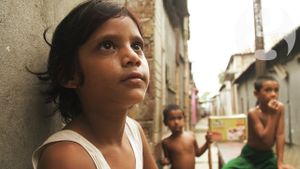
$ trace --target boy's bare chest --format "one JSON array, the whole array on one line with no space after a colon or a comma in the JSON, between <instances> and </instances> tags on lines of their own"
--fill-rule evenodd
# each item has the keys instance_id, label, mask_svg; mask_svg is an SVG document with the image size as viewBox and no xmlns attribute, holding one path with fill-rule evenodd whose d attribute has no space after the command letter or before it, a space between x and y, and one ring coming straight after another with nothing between
<instances>
[{"instance_id":1,"label":"boy's bare chest","mask_svg":"<svg viewBox=\"0 0 300 169\"><path fill-rule=\"evenodd\" d=\"M175 140L169 141L168 143L168 147L169 151L173 153L184 152L194 152L194 144L192 140L186 139L187 140L183 139L177 139Z\"/></svg>"},{"instance_id":2,"label":"boy's bare chest","mask_svg":"<svg viewBox=\"0 0 300 169\"><path fill-rule=\"evenodd\" d=\"M275 114L274 116L274 114L266 113L265 113L261 111L259 111L258 114L259 119L263 125L264 126L266 126L267 123L270 118L277 120L279 116Z\"/></svg>"},{"instance_id":3,"label":"boy's bare chest","mask_svg":"<svg viewBox=\"0 0 300 169\"><path fill-rule=\"evenodd\" d=\"M267 114L260 112L259 114L259 118L261 122L264 126L266 126L268 118L268 114Z\"/></svg>"}]
</instances>

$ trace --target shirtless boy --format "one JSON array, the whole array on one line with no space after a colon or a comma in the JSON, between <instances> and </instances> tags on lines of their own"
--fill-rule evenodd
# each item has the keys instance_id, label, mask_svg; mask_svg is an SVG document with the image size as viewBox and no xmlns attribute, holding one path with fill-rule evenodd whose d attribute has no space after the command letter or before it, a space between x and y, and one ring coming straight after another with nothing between
<instances>
[{"instance_id":1,"label":"shirtless boy","mask_svg":"<svg viewBox=\"0 0 300 169\"><path fill-rule=\"evenodd\" d=\"M283 164L283 156L285 140L284 125L284 105L276 99L278 99L279 84L273 77L269 76L261 76L256 79L254 86L254 94L257 99L257 106L251 109L248 113L248 128L249 132L247 143L242 150L240 156L232 160L223 167L223 169L277 169L275 168L282 169L292 168L291 166ZM276 145L276 157L272 150L272 146Z\"/></svg>"},{"instance_id":2,"label":"shirtless boy","mask_svg":"<svg viewBox=\"0 0 300 169\"><path fill-rule=\"evenodd\" d=\"M211 141L211 135L208 133L206 136L206 143L202 147L198 147L198 145L194 134L190 132L184 131L184 123L185 125L184 118L185 120L184 112L176 105L168 105L163 112L164 120L164 124L171 130L172 134L167 138L163 139L162 144L163 149L164 153L164 157L162 160L162 164L165 165L171 164L171 169L195 169L195 156L199 157L206 151Z\"/></svg>"}]
</instances>

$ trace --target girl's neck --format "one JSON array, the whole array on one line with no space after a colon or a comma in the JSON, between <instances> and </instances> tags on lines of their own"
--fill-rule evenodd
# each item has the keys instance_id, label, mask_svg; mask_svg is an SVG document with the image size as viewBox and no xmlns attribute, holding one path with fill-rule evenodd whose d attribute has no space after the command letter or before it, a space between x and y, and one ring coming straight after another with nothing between
<instances>
[{"instance_id":1,"label":"girl's neck","mask_svg":"<svg viewBox=\"0 0 300 169\"><path fill-rule=\"evenodd\" d=\"M126 119L127 114L126 111L110 111L106 110L106 111L91 112L85 113L79 116L72 121L66 128L68 128L77 132L82 135L94 144L97 145L117 144L121 144L123 138Z\"/></svg>"}]
</instances>

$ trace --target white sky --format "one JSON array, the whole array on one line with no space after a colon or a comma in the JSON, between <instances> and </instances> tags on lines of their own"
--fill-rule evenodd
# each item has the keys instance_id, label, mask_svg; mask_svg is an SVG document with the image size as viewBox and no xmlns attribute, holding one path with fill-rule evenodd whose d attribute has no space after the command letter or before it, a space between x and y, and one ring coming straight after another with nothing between
<instances>
[{"instance_id":1,"label":"white sky","mask_svg":"<svg viewBox=\"0 0 300 169\"><path fill-rule=\"evenodd\" d=\"M200 96L205 92L209 92L213 94L218 92L220 85L218 82L218 74L226 69L230 56L234 54L239 53L254 51L254 37L253 4L253 0L188 0L188 5L190 16L190 29L189 52L189 56L192 63L192 68L193 76L199 91ZM266 50L270 49L275 43L300 25L300 0L261 0L262 5L263 17L262 15L265 46Z\"/></svg>"}]
</instances>

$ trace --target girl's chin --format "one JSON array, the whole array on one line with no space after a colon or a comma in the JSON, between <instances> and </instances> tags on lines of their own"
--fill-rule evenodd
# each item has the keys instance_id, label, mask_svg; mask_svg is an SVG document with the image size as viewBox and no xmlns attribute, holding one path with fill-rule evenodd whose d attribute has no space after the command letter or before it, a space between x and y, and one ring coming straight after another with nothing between
<instances>
[{"instance_id":1,"label":"girl's chin","mask_svg":"<svg viewBox=\"0 0 300 169\"><path fill-rule=\"evenodd\" d=\"M141 103L144 99L144 97L135 97L133 98L129 100L130 99L126 100L129 101L127 103L131 109L134 105Z\"/></svg>"},{"instance_id":2,"label":"girl's chin","mask_svg":"<svg viewBox=\"0 0 300 169\"><path fill-rule=\"evenodd\" d=\"M133 94L128 97L131 97L127 99L133 100L131 101L136 103L135 104L143 101L145 96L145 93L136 93L134 94Z\"/></svg>"}]
</instances>

